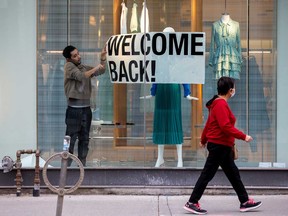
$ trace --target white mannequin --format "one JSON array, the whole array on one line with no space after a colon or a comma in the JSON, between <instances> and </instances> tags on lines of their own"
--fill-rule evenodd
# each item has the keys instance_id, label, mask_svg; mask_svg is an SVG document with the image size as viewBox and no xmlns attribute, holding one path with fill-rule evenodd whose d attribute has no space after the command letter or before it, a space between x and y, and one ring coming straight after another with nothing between
<instances>
[{"instance_id":1,"label":"white mannequin","mask_svg":"<svg viewBox=\"0 0 288 216\"><path fill-rule=\"evenodd\" d=\"M164 160L164 146L166 145L158 145L158 157L156 162L155 167L159 167L163 166L165 161ZM177 158L178 160L177 167L183 167L182 149L182 143L180 144L176 144L177 152ZM168 27L164 29L163 32L168 32L172 33L176 31L171 27ZM189 95L186 98L189 100L198 100L198 98L193 97Z\"/></svg>"},{"instance_id":2,"label":"white mannequin","mask_svg":"<svg viewBox=\"0 0 288 216\"><path fill-rule=\"evenodd\" d=\"M227 24L228 23L230 19L230 15L226 13L224 13L223 15L222 13L221 21L225 24Z\"/></svg>"},{"instance_id":3,"label":"white mannequin","mask_svg":"<svg viewBox=\"0 0 288 216\"><path fill-rule=\"evenodd\" d=\"M158 144L158 157L156 162L155 167L159 167L164 166L164 148L165 144ZM177 152L177 156L178 160L177 167L183 167L182 149L182 143L180 144L176 144ZM164 29L163 32L168 32L172 33L176 31L171 27L168 27ZM190 95L189 95L185 97L187 100L200 100L196 97L193 97ZM140 97L140 99L149 99L153 97L152 95L148 95Z\"/></svg>"}]
</instances>

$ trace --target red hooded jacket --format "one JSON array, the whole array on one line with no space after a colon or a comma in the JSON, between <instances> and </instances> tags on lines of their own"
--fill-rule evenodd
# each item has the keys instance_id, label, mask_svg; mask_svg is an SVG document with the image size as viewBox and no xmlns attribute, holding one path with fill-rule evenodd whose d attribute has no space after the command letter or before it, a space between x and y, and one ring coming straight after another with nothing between
<instances>
[{"instance_id":1,"label":"red hooded jacket","mask_svg":"<svg viewBox=\"0 0 288 216\"><path fill-rule=\"evenodd\" d=\"M238 139L245 140L246 136L243 132L234 127L236 119L228 105L227 100L217 97L219 98L214 98L209 101L206 105L209 111L209 115L202 134L201 139L201 144L205 144L208 142L229 146L234 146L235 138Z\"/></svg>"}]
</instances>

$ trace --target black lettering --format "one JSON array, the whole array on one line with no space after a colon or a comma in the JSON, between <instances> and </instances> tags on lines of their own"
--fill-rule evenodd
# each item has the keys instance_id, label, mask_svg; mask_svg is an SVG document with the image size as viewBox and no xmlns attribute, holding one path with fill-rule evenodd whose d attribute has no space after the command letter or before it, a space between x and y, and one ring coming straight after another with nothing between
<instances>
[{"instance_id":1,"label":"black lettering","mask_svg":"<svg viewBox=\"0 0 288 216\"><path fill-rule=\"evenodd\" d=\"M139 70L140 76L140 82L144 82L144 75L147 83L148 81L149 83L149 77L147 73L147 70L146 70L149 63L149 60L147 60L144 64L144 61L140 61L140 66Z\"/></svg>"},{"instance_id":2,"label":"black lettering","mask_svg":"<svg viewBox=\"0 0 288 216\"><path fill-rule=\"evenodd\" d=\"M179 45L177 39L177 35L175 34L169 34L169 55L174 55L174 48L177 55L180 55L182 50L184 50L184 55L188 55L188 34L181 34ZM184 43L184 48L183 46Z\"/></svg>"},{"instance_id":3,"label":"black lettering","mask_svg":"<svg viewBox=\"0 0 288 216\"><path fill-rule=\"evenodd\" d=\"M108 63L110 71L110 76L112 81L114 81L114 82L118 80L118 74L116 70L116 63L113 61L109 61Z\"/></svg>"},{"instance_id":4,"label":"black lettering","mask_svg":"<svg viewBox=\"0 0 288 216\"><path fill-rule=\"evenodd\" d=\"M156 62L157 61L153 60L151 62L151 82L156 82L155 72L156 66Z\"/></svg>"},{"instance_id":5,"label":"black lettering","mask_svg":"<svg viewBox=\"0 0 288 216\"><path fill-rule=\"evenodd\" d=\"M136 61L135 60L131 60L133 61L130 61L129 66L129 75L131 82L137 82L137 81L139 77L139 75L135 73L135 76L133 76L133 71L136 71L132 69L134 68L134 69L139 67L138 66L138 65ZM132 68L133 64L135 66Z\"/></svg>"},{"instance_id":6,"label":"black lettering","mask_svg":"<svg viewBox=\"0 0 288 216\"><path fill-rule=\"evenodd\" d=\"M150 41L151 40L150 35L151 34L146 33L146 34L142 36L141 41L141 51L142 55L149 55L151 49L149 49L151 48L147 46L147 41ZM147 39L146 41L145 39L145 35ZM145 51L146 49L146 53Z\"/></svg>"},{"instance_id":7,"label":"black lettering","mask_svg":"<svg viewBox=\"0 0 288 216\"><path fill-rule=\"evenodd\" d=\"M131 35L125 35L123 40L122 47L122 54L123 56L127 55L131 55L129 54L131 53L124 48L129 47L130 43L131 42L127 42L127 39L129 39L133 36Z\"/></svg>"},{"instance_id":8,"label":"black lettering","mask_svg":"<svg viewBox=\"0 0 288 216\"><path fill-rule=\"evenodd\" d=\"M135 51L135 41L136 35L135 33L132 37L131 52L132 55L140 55L140 51Z\"/></svg>"},{"instance_id":9,"label":"black lettering","mask_svg":"<svg viewBox=\"0 0 288 216\"><path fill-rule=\"evenodd\" d=\"M154 35L152 39L152 49L154 54L157 55L163 55L166 51L167 44L165 35L162 33L158 33L154 34ZM157 40L158 36L162 41L161 42L161 48L158 52L157 47Z\"/></svg>"},{"instance_id":10,"label":"black lettering","mask_svg":"<svg viewBox=\"0 0 288 216\"><path fill-rule=\"evenodd\" d=\"M196 42L196 39L200 37L201 38L203 38L203 34L191 34L191 55L204 55L203 51L196 51L196 46L203 46L203 42Z\"/></svg>"},{"instance_id":11,"label":"black lettering","mask_svg":"<svg viewBox=\"0 0 288 216\"><path fill-rule=\"evenodd\" d=\"M113 49L116 56L117 55L119 54L119 47L123 38L123 35L121 35L118 41L118 38L119 36L110 37L109 41L108 42L108 54L110 57L113 53Z\"/></svg>"},{"instance_id":12,"label":"black lettering","mask_svg":"<svg viewBox=\"0 0 288 216\"><path fill-rule=\"evenodd\" d=\"M119 82L122 82L124 77L126 80L126 82L129 82L129 78L127 74L126 68L125 67L125 63L124 61L120 61L119 72Z\"/></svg>"}]
</instances>

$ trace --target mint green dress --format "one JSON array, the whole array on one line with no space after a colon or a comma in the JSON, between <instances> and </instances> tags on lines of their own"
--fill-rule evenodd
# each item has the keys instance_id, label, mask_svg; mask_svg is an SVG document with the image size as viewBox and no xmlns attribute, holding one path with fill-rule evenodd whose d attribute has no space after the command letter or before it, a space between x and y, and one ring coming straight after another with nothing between
<instances>
[{"instance_id":1,"label":"mint green dress","mask_svg":"<svg viewBox=\"0 0 288 216\"><path fill-rule=\"evenodd\" d=\"M239 23L230 19L228 23L226 24L219 20L213 23L211 35L210 54L209 60L209 64L213 69L215 79L219 79L220 77L225 76L231 77L235 79L240 79L240 75L242 62L241 45L240 34L240 30Z\"/></svg>"},{"instance_id":2,"label":"mint green dress","mask_svg":"<svg viewBox=\"0 0 288 216\"><path fill-rule=\"evenodd\" d=\"M183 144L182 116L181 111L181 84L157 84L157 91L155 95L154 121L153 126L153 143L159 145L170 145Z\"/></svg>"}]
</instances>

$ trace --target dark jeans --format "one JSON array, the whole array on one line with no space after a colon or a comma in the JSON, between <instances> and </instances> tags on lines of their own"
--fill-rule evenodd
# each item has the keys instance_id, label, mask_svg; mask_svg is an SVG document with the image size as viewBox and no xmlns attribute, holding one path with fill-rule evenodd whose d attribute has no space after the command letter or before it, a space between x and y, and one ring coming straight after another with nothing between
<instances>
[{"instance_id":1,"label":"dark jeans","mask_svg":"<svg viewBox=\"0 0 288 216\"><path fill-rule=\"evenodd\" d=\"M86 166L86 159L89 149L89 134L92 118L92 113L90 107L80 108L76 108L70 107L68 106L66 110L66 115L65 122L67 127L66 128L66 135L68 135L71 137L69 151L72 155L74 153L74 149L75 143L78 137L78 157L84 166ZM70 166L72 161L73 160L69 160L68 162L68 166Z\"/></svg>"},{"instance_id":2,"label":"dark jeans","mask_svg":"<svg viewBox=\"0 0 288 216\"><path fill-rule=\"evenodd\" d=\"M231 147L226 146L212 143L207 143L207 147L209 154L204 167L200 176L198 180L190 197L189 202L196 203L198 202L203 194L205 189L208 184L213 178L218 170L219 166L221 167L236 193L241 204L248 201L248 195L244 186L241 179L239 171L236 165L235 165Z\"/></svg>"}]
</instances>

